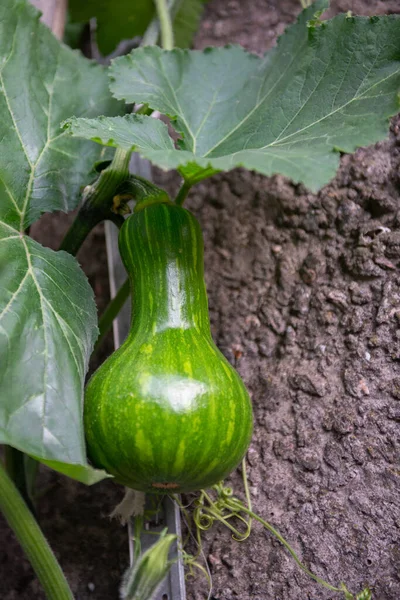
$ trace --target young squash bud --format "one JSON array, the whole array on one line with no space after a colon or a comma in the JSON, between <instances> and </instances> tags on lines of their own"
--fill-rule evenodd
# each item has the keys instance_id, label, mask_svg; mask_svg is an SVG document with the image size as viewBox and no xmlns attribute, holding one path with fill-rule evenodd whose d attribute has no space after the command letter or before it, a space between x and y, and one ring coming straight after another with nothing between
<instances>
[{"instance_id":1,"label":"young squash bud","mask_svg":"<svg viewBox=\"0 0 400 600\"><path fill-rule=\"evenodd\" d=\"M160 539L154 544L140 557L138 561L126 574L122 583L120 592L121 600L151 600L165 577L174 561L167 558L172 544L177 539L177 535L167 534L166 528L160 535Z\"/></svg>"}]
</instances>

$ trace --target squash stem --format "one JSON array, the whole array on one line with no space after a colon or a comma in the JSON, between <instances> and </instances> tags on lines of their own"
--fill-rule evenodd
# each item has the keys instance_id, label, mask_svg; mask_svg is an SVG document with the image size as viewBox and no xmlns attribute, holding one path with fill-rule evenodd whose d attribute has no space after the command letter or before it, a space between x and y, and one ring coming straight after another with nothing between
<instances>
[{"instance_id":1,"label":"squash stem","mask_svg":"<svg viewBox=\"0 0 400 600\"><path fill-rule=\"evenodd\" d=\"M186 181L182 184L182 185L176 197L175 202L178 206L182 206L192 186L192 184Z\"/></svg>"},{"instance_id":2,"label":"squash stem","mask_svg":"<svg viewBox=\"0 0 400 600\"><path fill-rule=\"evenodd\" d=\"M122 216L112 212L112 202L118 188L127 179L129 172L129 163L131 152L117 149L110 165L102 171L98 179L92 186L88 186L84 195L84 201L75 219L63 240L59 249L66 251L75 256L89 233L96 225L105 220L111 220L120 228L124 221Z\"/></svg>"},{"instance_id":3,"label":"squash stem","mask_svg":"<svg viewBox=\"0 0 400 600\"><path fill-rule=\"evenodd\" d=\"M4 456L6 472L15 485L31 512L34 513L34 507L30 498L27 483L25 468L25 456L23 452L11 446L5 446ZM33 461L35 459L29 459Z\"/></svg>"},{"instance_id":4,"label":"squash stem","mask_svg":"<svg viewBox=\"0 0 400 600\"><path fill-rule=\"evenodd\" d=\"M155 0L156 9L158 18L160 23L161 35L161 45L164 50L172 50L174 47L174 39L173 30L170 12L168 7L167 0Z\"/></svg>"},{"instance_id":5,"label":"squash stem","mask_svg":"<svg viewBox=\"0 0 400 600\"><path fill-rule=\"evenodd\" d=\"M37 523L13 482L8 475L0 460L0 509L16 536L34 569L45 591L48 600L73 600L73 596L66 579L50 547Z\"/></svg>"},{"instance_id":6,"label":"squash stem","mask_svg":"<svg viewBox=\"0 0 400 600\"><path fill-rule=\"evenodd\" d=\"M128 278L119 289L116 295L110 302L103 313L99 321L99 336L94 347L93 353L95 353L101 344L105 336L111 327L115 318L116 318L130 294L130 283Z\"/></svg>"}]
</instances>

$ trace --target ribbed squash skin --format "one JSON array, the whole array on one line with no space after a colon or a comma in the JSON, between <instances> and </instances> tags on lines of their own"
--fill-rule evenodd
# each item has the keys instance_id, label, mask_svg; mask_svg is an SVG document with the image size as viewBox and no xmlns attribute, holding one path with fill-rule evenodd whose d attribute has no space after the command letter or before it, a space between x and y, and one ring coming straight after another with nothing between
<instances>
[{"instance_id":1,"label":"ribbed squash skin","mask_svg":"<svg viewBox=\"0 0 400 600\"><path fill-rule=\"evenodd\" d=\"M88 383L85 399L85 427L89 457L96 466L105 469L125 485L138 490L157 492L186 492L210 486L227 476L243 457L250 441L252 430L252 413L250 399L241 379L214 344L210 332L207 298L203 274L203 242L199 223L187 210L173 204L155 204L147 207L128 218L121 230L119 240L121 254L130 277L132 289L132 320L130 333L123 345L97 370Z\"/></svg>"}]
</instances>

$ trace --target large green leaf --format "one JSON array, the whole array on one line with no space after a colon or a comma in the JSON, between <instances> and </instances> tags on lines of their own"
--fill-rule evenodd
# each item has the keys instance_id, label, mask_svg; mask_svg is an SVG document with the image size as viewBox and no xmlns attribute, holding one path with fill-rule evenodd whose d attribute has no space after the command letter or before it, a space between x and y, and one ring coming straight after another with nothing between
<instances>
[{"instance_id":1,"label":"large green leaf","mask_svg":"<svg viewBox=\"0 0 400 600\"><path fill-rule=\"evenodd\" d=\"M60 128L60 122L71 115L92 117L101 114L116 114L121 112L118 103L110 96L105 69L59 43L47 28L39 22L39 12L24 0L3 0L0 4L0 138L1 142L0 165L0 220L4 220L22 231L44 212L56 210L70 210L76 206L81 185L87 180L88 174L99 155L98 149L89 143L71 139Z\"/></svg>"},{"instance_id":2,"label":"large green leaf","mask_svg":"<svg viewBox=\"0 0 400 600\"><path fill-rule=\"evenodd\" d=\"M357 147L371 144L387 136L389 117L399 110L400 70L400 18L395 16L370 18L339 16L329 21L309 20L328 5L325 0L320 0L303 12L297 21L280 39L277 47L260 59L239 47L215 48L202 52L179 50L166 52L155 47L139 49L114 61L111 68L112 90L115 96L128 102L144 102L170 117L182 138L178 148L165 149L165 142L156 149L148 130L157 126L151 121L127 119L132 147L164 169L178 168L185 178L197 180L206 174L200 169L228 170L240 165L267 175L281 173L316 190L325 184L334 176L339 163L339 152L353 152ZM103 122L98 122L99 134L95 135L96 123L91 124L92 136L87 136L88 120L72 122L72 134L101 139L106 144L111 138L115 146L122 144L120 136L110 121L108 134L104 135ZM143 136L144 128L152 143L148 144Z\"/></svg>"},{"instance_id":3,"label":"large green leaf","mask_svg":"<svg viewBox=\"0 0 400 600\"><path fill-rule=\"evenodd\" d=\"M97 21L97 43L100 50L104 55L110 54L122 39L130 39L143 34L150 23L155 14L154 0L69 0L69 8L72 19L79 22L86 22L95 17Z\"/></svg>"},{"instance_id":4,"label":"large green leaf","mask_svg":"<svg viewBox=\"0 0 400 600\"><path fill-rule=\"evenodd\" d=\"M109 92L105 70L60 44L39 21L39 14L26 0L2 0L0 7L0 350L0 443L7 443L86 483L92 483L106 475L87 466L82 419L83 384L89 358L97 332L97 315L92 291L76 260L68 254L45 249L24 234L25 229L44 212L59 209L66 211L76 206L80 189L100 154L93 144L72 139L60 129L60 121L72 114L80 115L117 114L120 108Z\"/></svg>"},{"instance_id":5,"label":"large green leaf","mask_svg":"<svg viewBox=\"0 0 400 600\"><path fill-rule=\"evenodd\" d=\"M8 225L0 223L0 399L0 443L7 443L39 459L44 459L61 471L70 470L50 461L86 466L86 458L82 425L82 406L83 384L89 357L97 332L93 294L86 278L73 257L64 252L55 252L42 246ZM91 476L85 467L79 479Z\"/></svg>"}]
</instances>

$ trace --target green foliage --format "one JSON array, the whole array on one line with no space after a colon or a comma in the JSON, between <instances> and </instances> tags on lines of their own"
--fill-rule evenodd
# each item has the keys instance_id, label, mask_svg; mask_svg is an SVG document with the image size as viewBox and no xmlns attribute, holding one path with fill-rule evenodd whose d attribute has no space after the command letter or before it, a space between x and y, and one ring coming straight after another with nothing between
<instances>
[{"instance_id":1,"label":"green foliage","mask_svg":"<svg viewBox=\"0 0 400 600\"><path fill-rule=\"evenodd\" d=\"M97 331L95 306L92 291L76 260L66 253L57 253L45 248L24 235L25 229L46 211L71 210L76 206L81 185L86 181L99 153L92 144L74 140L60 129L60 121L70 115L93 116L100 114L115 114L121 110L108 93L106 70L60 44L39 21L39 13L25 0L3 0L0 7L0 134L2 146L0 157L0 357L0 443L7 443L62 470L62 463L72 463L63 470L82 480L91 481L103 476L87 467L81 418L84 376Z\"/></svg>"},{"instance_id":2,"label":"green foliage","mask_svg":"<svg viewBox=\"0 0 400 600\"><path fill-rule=\"evenodd\" d=\"M89 139L98 143L129 151L134 150L141 151L146 148L156 151L161 151L166 153L174 151L174 144L172 139L169 135L167 126L160 120L149 117L145 115L135 114L130 114L123 117L100 117L97 119L75 118L70 118L63 123L64 129L74 136Z\"/></svg>"},{"instance_id":3,"label":"green foliage","mask_svg":"<svg viewBox=\"0 0 400 600\"><path fill-rule=\"evenodd\" d=\"M141 556L137 562L127 574L121 588L121 598L124 600L152 600L159 586L162 582L172 564L176 561L167 559L172 545L177 539L177 535L167 534L166 528L161 534L159 540L154 544Z\"/></svg>"},{"instance_id":4,"label":"green foliage","mask_svg":"<svg viewBox=\"0 0 400 600\"><path fill-rule=\"evenodd\" d=\"M155 8L152 0L116 0L112 1L108 0L69 0L69 7L70 13L73 21L86 22L95 17L97 20L97 43L100 51L105 55L110 54L116 47L121 40L128 39L143 35L150 22L155 15Z\"/></svg>"},{"instance_id":5,"label":"green foliage","mask_svg":"<svg viewBox=\"0 0 400 600\"><path fill-rule=\"evenodd\" d=\"M100 51L105 55L109 54L114 51L119 42L124 39L131 39L136 36L142 36L145 32L151 21L155 16L154 0L116 0L112 2L108 0L70 0L69 5L72 20L76 22L86 22L95 17L97 21L97 41ZM198 28L206 0L174 0L172 10L173 30L176 47L190 47L194 36Z\"/></svg>"},{"instance_id":6,"label":"green foliage","mask_svg":"<svg viewBox=\"0 0 400 600\"><path fill-rule=\"evenodd\" d=\"M174 16L173 20L174 40L176 47L185 48L191 47L193 39L198 29L204 8L204 6L209 0L177 0L174 5Z\"/></svg>"},{"instance_id":7,"label":"green foliage","mask_svg":"<svg viewBox=\"0 0 400 600\"><path fill-rule=\"evenodd\" d=\"M366 588L356 596L356 600L371 600L372 598L372 594L369 588Z\"/></svg>"},{"instance_id":8,"label":"green foliage","mask_svg":"<svg viewBox=\"0 0 400 600\"><path fill-rule=\"evenodd\" d=\"M107 136L104 130L104 121L74 121L71 133L106 143L134 149L163 169L178 169L187 182L197 181L213 172L240 166L268 175L281 173L315 191L328 182L334 176L339 164L339 152L353 152L357 147L371 144L387 136L389 117L399 110L400 66L400 18L395 16L370 18L339 16L315 26L309 25L310 18L327 6L326 0L318 0L313 6L303 11L296 24L289 28L280 39L277 47L260 59L239 47L213 48L200 52L184 50L163 51L156 47L141 48L115 60L111 67L111 89L115 96L128 102L143 102L170 117L181 138L177 148L167 140L167 134L153 118L126 117L126 128L121 135L123 121L107 122Z\"/></svg>"}]
</instances>

